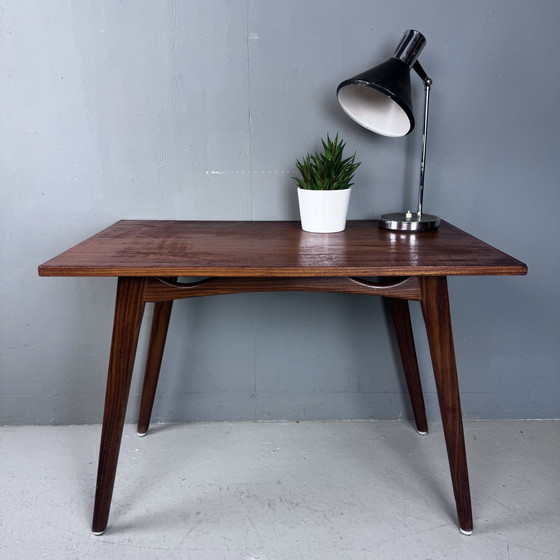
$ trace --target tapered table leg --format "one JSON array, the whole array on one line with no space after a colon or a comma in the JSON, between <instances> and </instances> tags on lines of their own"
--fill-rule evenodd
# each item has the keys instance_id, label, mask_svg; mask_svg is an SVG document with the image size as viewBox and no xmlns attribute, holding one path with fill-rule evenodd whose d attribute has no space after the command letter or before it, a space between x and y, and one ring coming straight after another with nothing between
<instances>
[{"instance_id":1,"label":"tapered table leg","mask_svg":"<svg viewBox=\"0 0 560 560\"><path fill-rule=\"evenodd\" d=\"M170 301L156 302L154 308L148 353L144 378L137 431L139 436L143 436L148 432L158 382L168 329L173 302L171 299Z\"/></svg>"},{"instance_id":2,"label":"tapered table leg","mask_svg":"<svg viewBox=\"0 0 560 560\"><path fill-rule=\"evenodd\" d=\"M105 531L108 520L116 472L124 422L140 328L144 309L143 293L146 279L120 277L118 282L112 340L109 364L99 459L92 529L95 534L101 534Z\"/></svg>"},{"instance_id":3,"label":"tapered table leg","mask_svg":"<svg viewBox=\"0 0 560 560\"><path fill-rule=\"evenodd\" d=\"M460 529L464 534L470 534L473 529L471 502L460 399L448 296L446 277L426 277L421 280L422 292L422 307L430 348L443 426Z\"/></svg>"},{"instance_id":4,"label":"tapered table leg","mask_svg":"<svg viewBox=\"0 0 560 560\"><path fill-rule=\"evenodd\" d=\"M428 428L421 382L420 378L411 322L409 308L409 304L407 300L389 298L391 305L400 352L417 430L421 434L427 433Z\"/></svg>"}]
</instances>

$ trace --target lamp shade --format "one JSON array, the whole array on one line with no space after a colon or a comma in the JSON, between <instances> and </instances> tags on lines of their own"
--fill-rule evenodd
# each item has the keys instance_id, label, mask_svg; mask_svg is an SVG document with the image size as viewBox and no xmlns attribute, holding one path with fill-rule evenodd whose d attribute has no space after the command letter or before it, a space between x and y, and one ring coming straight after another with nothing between
<instances>
[{"instance_id":1,"label":"lamp shade","mask_svg":"<svg viewBox=\"0 0 560 560\"><path fill-rule=\"evenodd\" d=\"M385 136L394 137L404 136L413 130L414 124L411 96L410 71L407 65L399 59L392 58L387 61L340 84L337 92L339 103L348 116L366 129Z\"/></svg>"},{"instance_id":2,"label":"lamp shade","mask_svg":"<svg viewBox=\"0 0 560 560\"><path fill-rule=\"evenodd\" d=\"M413 130L415 124L412 106L410 72L426 42L422 34L414 30L408 30L404 35L393 56L387 61L343 82L338 86L337 93L339 103L348 116L366 129L385 136L394 137L405 136Z\"/></svg>"}]
</instances>

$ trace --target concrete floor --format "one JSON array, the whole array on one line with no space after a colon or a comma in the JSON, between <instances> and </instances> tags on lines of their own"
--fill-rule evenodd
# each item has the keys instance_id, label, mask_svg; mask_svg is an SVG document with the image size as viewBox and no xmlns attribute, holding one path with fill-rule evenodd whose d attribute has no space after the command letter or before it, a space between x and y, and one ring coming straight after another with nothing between
<instances>
[{"instance_id":1,"label":"concrete floor","mask_svg":"<svg viewBox=\"0 0 560 560\"><path fill-rule=\"evenodd\" d=\"M92 536L90 526L100 426L0 427L0 559L64 559L329 560L390 559L560 560L560 421L465 422L476 532L470 538L458 532L441 425L432 423L429 436L419 436L408 422L340 422L177 424L155 426L146 438L137 438L134 427L126 425L109 526L103 537Z\"/></svg>"}]
</instances>

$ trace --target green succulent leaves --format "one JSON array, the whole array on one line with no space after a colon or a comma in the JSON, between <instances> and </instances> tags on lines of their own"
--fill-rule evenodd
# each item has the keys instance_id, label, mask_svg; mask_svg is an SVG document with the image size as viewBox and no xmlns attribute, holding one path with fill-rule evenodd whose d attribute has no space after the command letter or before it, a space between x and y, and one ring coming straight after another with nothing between
<instances>
[{"instance_id":1,"label":"green succulent leaves","mask_svg":"<svg viewBox=\"0 0 560 560\"><path fill-rule=\"evenodd\" d=\"M321 140L323 147L323 153L308 154L304 159L296 161L296 166L302 178L293 177L300 188L311 190L338 190L351 188L353 175L361 162L355 162L355 154L343 160L344 141L338 139L338 132L333 141L327 134L327 141Z\"/></svg>"}]
</instances>

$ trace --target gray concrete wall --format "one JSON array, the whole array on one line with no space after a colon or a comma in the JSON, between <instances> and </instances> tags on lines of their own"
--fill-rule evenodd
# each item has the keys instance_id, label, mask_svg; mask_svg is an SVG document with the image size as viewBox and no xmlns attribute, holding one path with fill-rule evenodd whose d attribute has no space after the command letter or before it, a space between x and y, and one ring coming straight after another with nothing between
<instances>
[{"instance_id":1,"label":"gray concrete wall","mask_svg":"<svg viewBox=\"0 0 560 560\"><path fill-rule=\"evenodd\" d=\"M121 218L140 218L277 220L298 218L293 172L295 159L318 146L320 136L339 132L360 161L349 217L365 219L414 205L420 133L401 139L388 139L369 133L348 119L337 106L336 84L388 57L406 28L420 29L429 40L421 61L434 80L425 208L528 263L529 277L454 278L449 283L465 416L472 418L560 417L558 278L560 271L556 212L560 205L558 28L560 5L556 0L397 1L225 0L172 1L20 0L0 3L0 248L1 254L0 423L79 423L100 421L116 283L114 279L38 279L36 265ZM177 302L154 415L160 421L304 418L395 418L410 415L392 330L382 301L367 297L315 294L256 294ZM425 336L418 306L413 304L413 318L430 416L438 415ZM129 418L134 419L142 364L135 372ZM413 77L415 104L422 103L421 83ZM147 329L143 330L139 359L144 358Z\"/></svg>"}]
</instances>

